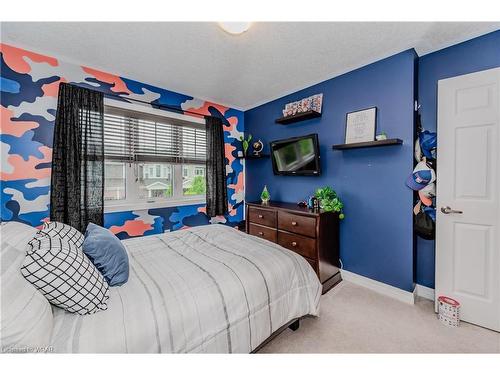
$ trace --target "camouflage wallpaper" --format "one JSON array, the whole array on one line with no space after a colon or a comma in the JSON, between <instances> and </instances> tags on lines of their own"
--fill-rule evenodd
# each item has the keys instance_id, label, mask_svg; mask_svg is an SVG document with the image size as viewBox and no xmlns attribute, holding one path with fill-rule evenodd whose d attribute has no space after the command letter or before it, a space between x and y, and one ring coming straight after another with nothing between
<instances>
[{"instance_id":1,"label":"camouflage wallpaper","mask_svg":"<svg viewBox=\"0 0 500 375\"><path fill-rule=\"evenodd\" d=\"M224 124L224 129L229 211L224 217L209 218L206 214L204 205L193 205L109 213L105 213L105 226L122 239L132 237L153 234L216 222L236 226L243 218L244 184L244 161L235 157L241 148L239 138L244 130L243 112L220 105L87 67L67 63L61 60L4 44L0 44L1 66L0 82L1 108L1 170L0 174L1 192L1 221L14 220L38 227L49 218L50 185L53 132L59 82L67 82L115 96L119 95L125 101L130 98L173 107L180 112L188 111L220 117Z\"/></svg>"}]
</instances>

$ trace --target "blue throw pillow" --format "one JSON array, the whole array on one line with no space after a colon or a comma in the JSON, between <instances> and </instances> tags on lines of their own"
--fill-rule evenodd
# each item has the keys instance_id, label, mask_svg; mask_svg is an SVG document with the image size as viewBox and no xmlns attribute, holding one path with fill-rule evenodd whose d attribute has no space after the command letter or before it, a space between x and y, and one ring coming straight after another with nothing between
<instances>
[{"instance_id":1,"label":"blue throw pillow","mask_svg":"<svg viewBox=\"0 0 500 375\"><path fill-rule=\"evenodd\" d=\"M128 280L129 274L129 260L125 248L119 239L111 232L107 229L93 223L89 223L86 230L83 245L83 251L96 267L102 274L110 286L117 286L122 285Z\"/></svg>"}]
</instances>

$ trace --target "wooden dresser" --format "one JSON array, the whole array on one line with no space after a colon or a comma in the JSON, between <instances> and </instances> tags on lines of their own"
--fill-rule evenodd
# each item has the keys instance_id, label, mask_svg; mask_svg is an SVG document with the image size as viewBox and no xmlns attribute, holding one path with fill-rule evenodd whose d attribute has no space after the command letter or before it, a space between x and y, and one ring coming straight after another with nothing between
<instances>
[{"instance_id":1,"label":"wooden dresser","mask_svg":"<svg viewBox=\"0 0 500 375\"><path fill-rule=\"evenodd\" d=\"M339 223L338 214L330 212L319 212L311 210L306 207L301 207L294 203L276 202L270 202L265 205L259 202L246 202L246 232L276 243L301 255L309 262L317 274L323 286L323 293L325 293L340 281L339 262Z\"/></svg>"}]
</instances>

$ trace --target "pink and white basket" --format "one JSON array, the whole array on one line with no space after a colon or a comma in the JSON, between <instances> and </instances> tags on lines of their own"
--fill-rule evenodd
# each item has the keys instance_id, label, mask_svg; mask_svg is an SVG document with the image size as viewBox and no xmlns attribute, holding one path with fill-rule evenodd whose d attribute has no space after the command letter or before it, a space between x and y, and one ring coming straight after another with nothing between
<instances>
[{"instance_id":1,"label":"pink and white basket","mask_svg":"<svg viewBox=\"0 0 500 375\"><path fill-rule=\"evenodd\" d=\"M459 314L460 310L460 303L454 299L444 296L438 296L438 316L440 321L444 324L450 327L458 327L460 320Z\"/></svg>"}]
</instances>

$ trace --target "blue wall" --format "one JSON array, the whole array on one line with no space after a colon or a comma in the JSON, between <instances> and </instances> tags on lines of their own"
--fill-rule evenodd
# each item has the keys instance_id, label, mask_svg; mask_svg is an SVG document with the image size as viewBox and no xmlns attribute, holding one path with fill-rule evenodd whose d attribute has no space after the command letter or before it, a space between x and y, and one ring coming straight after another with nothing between
<instances>
[{"instance_id":1,"label":"blue wall","mask_svg":"<svg viewBox=\"0 0 500 375\"><path fill-rule=\"evenodd\" d=\"M264 184L268 186L272 200L299 201L312 194L317 186L332 185L344 201L346 217L341 224L341 258L345 269L408 291L413 291L413 242L412 213L413 193L403 184L413 168L413 139L414 133L413 112L415 63L417 58L414 50L409 50L289 95L245 112L245 123L246 133L250 133L256 138L262 138L269 152L268 141L312 133L319 133L322 173L322 177L303 177L273 176L271 160L249 160L246 164L246 200L258 200ZM378 107L377 130L386 132L388 136L403 139L403 146L342 151L332 151L332 144L344 143L345 113L373 106ZM323 92L323 114L321 118L289 125L278 125L273 121L280 116L285 103Z\"/></svg>"},{"instance_id":2,"label":"blue wall","mask_svg":"<svg viewBox=\"0 0 500 375\"><path fill-rule=\"evenodd\" d=\"M424 128L436 132L437 112L437 81L443 79L500 66L500 30L424 56L419 59L418 92L421 117ZM417 264L416 283L434 288L434 272L435 246L434 241L429 241L418 239L417 244L417 255L416 260Z\"/></svg>"}]
</instances>

